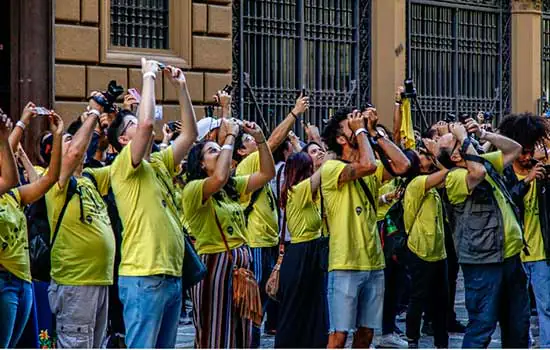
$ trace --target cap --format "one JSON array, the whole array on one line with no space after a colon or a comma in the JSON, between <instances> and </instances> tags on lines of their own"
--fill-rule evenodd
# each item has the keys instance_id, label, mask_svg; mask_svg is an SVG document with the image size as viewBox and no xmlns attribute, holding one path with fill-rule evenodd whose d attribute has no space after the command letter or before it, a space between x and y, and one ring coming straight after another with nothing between
<instances>
[{"instance_id":1,"label":"cap","mask_svg":"<svg viewBox=\"0 0 550 350\"><path fill-rule=\"evenodd\" d=\"M197 140L200 141L205 138L208 134L210 132L220 127L221 123L221 119L217 119L210 117L205 117L197 122L198 134Z\"/></svg>"}]
</instances>

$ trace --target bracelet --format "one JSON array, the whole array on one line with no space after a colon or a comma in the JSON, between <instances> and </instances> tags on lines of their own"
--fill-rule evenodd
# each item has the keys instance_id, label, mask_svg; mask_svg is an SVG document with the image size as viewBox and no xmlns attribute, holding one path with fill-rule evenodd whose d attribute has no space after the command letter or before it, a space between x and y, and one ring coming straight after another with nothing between
<instances>
[{"instance_id":1,"label":"bracelet","mask_svg":"<svg viewBox=\"0 0 550 350\"><path fill-rule=\"evenodd\" d=\"M265 144L266 143L266 139L265 138L261 141L259 141L255 140L257 145Z\"/></svg>"},{"instance_id":2,"label":"bracelet","mask_svg":"<svg viewBox=\"0 0 550 350\"><path fill-rule=\"evenodd\" d=\"M156 81L156 74L152 72L147 72L143 74L143 79L145 79L147 77L152 77L154 81L155 79Z\"/></svg>"},{"instance_id":3,"label":"bracelet","mask_svg":"<svg viewBox=\"0 0 550 350\"><path fill-rule=\"evenodd\" d=\"M164 143L162 143L158 146L162 149L169 147L168 146L168 144Z\"/></svg>"},{"instance_id":4,"label":"bracelet","mask_svg":"<svg viewBox=\"0 0 550 350\"><path fill-rule=\"evenodd\" d=\"M397 102L395 102L395 107L400 107L403 105L401 103Z\"/></svg>"},{"instance_id":5,"label":"bracelet","mask_svg":"<svg viewBox=\"0 0 550 350\"><path fill-rule=\"evenodd\" d=\"M297 115L292 111L290 111L290 113L297 121L299 119Z\"/></svg>"},{"instance_id":6,"label":"bracelet","mask_svg":"<svg viewBox=\"0 0 550 350\"><path fill-rule=\"evenodd\" d=\"M88 114L92 114L99 118L100 118L101 113L96 109L91 109L86 112Z\"/></svg>"},{"instance_id":7,"label":"bracelet","mask_svg":"<svg viewBox=\"0 0 550 350\"><path fill-rule=\"evenodd\" d=\"M402 100L400 101L396 100L395 103L397 105L402 105Z\"/></svg>"},{"instance_id":8,"label":"bracelet","mask_svg":"<svg viewBox=\"0 0 550 350\"><path fill-rule=\"evenodd\" d=\"M18 122L17 120L16 126L18 126L23 130L25 130L26 126L26 124L20 120Z\"/></svg>"},{"instance_id":9,"label":"bracelet","mask_svg":"<svg viewBox=\"0 0 550 350\"><path fill-rule=\"evenodd\" d=\"M233 151L234 148L233 145L229 145L225 144L227 145L223 145L221 149L222 151L225 150Z\"/></svg>"},{"instance_id":10,"label":"bracelet","mask_svg":"<svg viewBox=\"0 0 550 350\"><path fill-rule=\"evenodd\" d=\"M226 138L230 136L233 136L236 140L237 136L236 135L232 133L228 133L226 136Z\"/></svg>"},{"instance_id":11,"label":"bracelet","mask_svg":"<svg viewBox=\"0 0 550 350\"><path fill-rule=\"evenodd\" d=\"M362 133L367 133L367 130L364 128L360 128L355 131L355 135L358 136Z\"/></svg>"}]
</instances>

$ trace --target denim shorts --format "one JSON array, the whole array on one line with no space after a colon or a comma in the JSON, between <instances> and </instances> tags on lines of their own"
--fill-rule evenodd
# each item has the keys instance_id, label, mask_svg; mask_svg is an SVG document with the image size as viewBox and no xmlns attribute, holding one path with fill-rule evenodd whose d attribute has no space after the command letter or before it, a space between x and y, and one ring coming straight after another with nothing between
<instances>
[{"instance_id":1,"label":"denim shorts","mask_svg":"<svg viewBox=\"0 0 550 350\"><path fill-rule=\"evenodd\" d=\"M384 270L368 271L335 270L328 273L328 281L329 329L329 333L340 332L353 333L359 328L369 328L377 330L381 329L383 313L384 293Z\"/></svg>"}]
</instances>

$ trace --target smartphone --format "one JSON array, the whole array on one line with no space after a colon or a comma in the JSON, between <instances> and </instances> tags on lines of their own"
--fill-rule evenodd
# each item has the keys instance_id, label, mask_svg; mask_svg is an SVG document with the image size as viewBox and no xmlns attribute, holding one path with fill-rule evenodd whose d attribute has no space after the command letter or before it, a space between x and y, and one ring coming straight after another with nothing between
<instances>
[{"instance_id":1,"label":"smartphone","mask_svg":"<svg viewBox=\"0 0 550 350\"><path fill-rule=\"evenodd\" d=\"M141 96L137 89L133 88L129 88L131 89L128 89L128 93L134 97L136 99L137 103L140 103L141 101Z\"/></svg>"},{"instance_id":2,"label":"smartphone","mask_svg":"<svg viewBox=\"0 0 550 350\"><path fill-rule=\"evenodd\" d=\"M470 118L467 114L460 114L458 118L460 123L465 124L466 124L466 120Z\"/></svg>"},{"instance_id":3,"label":"smartphone","mask_svg":"<svg viewBox=\"0 0 550 350\"><path fill-rule=\"evenodd\" d=\"M234 86L227 84L229 85L225 85L225 88L224 86L223 91L230 95L232 93L233 87Z\"/></svg>"},{"instance_id":4,"label":"smartphone","mask_svg":"<svg viewBox=\"0 0 550 350\"><path fill-rule=\"evenodd\" d=\"M44 107L36 107L35 106L34 111L38 116L47 116L51 114L51 111L48 109Z\"/></svg>"}]
</instances>

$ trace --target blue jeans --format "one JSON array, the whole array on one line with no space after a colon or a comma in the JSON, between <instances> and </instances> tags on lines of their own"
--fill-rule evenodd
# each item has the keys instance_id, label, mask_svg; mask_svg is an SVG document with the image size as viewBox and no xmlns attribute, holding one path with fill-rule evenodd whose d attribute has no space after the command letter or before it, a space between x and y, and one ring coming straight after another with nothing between
<instances>
[{"instance_id":1,"label":"blue jeans","mask_svg":"<svg viewBox=\"0 0 550 350\"><path fill-rule=\"evenodd\" d=\"M537 262L528 262L524 263L528 281L532 285L535 298L538 316L540 333L540 348L550 348L550 266L548 261L539 261Z\"/></svg>"},{"instance_id":2,"label":"blue jeans","mask_svg":"<svg viewBox=\"0 0 550 350\"><path fill-rule=\"evenodd\" d=\"M33 300L32 287L31 283L22 280L10 273L5 271L0 271L0 348L14 348L22 334L29 318Z\"/></svg>"},{"instance_id":3,"label":"blue jeans","mask_svg":"<svg viewBox=\"0 0 550 350\"><path fill-rule=\"evenodd\" d=\"M530 324L530 309L526 275L518 254L516 256L506 259L502 263L490 264L462 264L465 288L465 302L469 317L469 321L463 341L463 348L487 348L498 322L501 328L502 348L528 348L528 332Z\"/></svg>"},{"instance_id":4,"label":"blue jeans","mask_svg":"<svg viewBox=\"0 0 550 350\"><path fill-rule=\"evenodd\" d=\"M163 275L143 276L138 277L124 276L119 276L119 294L123 307L123 316L126 328L126 344L128 348L175 348L179 320L182 304L182 293L181 278Z\"/></svg>"}]
</instances>

